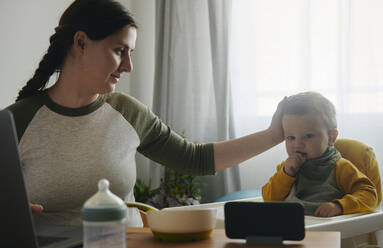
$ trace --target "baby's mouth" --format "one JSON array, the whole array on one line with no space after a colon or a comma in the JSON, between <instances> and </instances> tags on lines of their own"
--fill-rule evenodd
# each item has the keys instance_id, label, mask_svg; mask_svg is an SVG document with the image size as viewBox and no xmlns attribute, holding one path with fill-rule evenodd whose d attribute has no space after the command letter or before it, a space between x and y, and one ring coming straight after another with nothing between
<instances>
[{"instance_id":1,"label":"baby's mouth","mask_svg":"<svg viewBox=\"0 0 383 248\"><path fill-rule=\"evenodd\" d=\"M302 155L303 156L307 156L307 153L299 151L296 151L296 153L298 153Z\"/></svg>"}]
</instances>

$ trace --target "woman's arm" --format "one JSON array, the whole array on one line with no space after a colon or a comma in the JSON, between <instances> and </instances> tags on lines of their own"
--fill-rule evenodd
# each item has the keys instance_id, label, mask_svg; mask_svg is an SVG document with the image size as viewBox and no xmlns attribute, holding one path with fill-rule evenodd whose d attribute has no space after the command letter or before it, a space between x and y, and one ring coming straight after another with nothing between
<instances>
[{"instance_id":1,"label":"woman's arm","mask_svg":"<svg viewBox=\"0 0 383 248\"><path fill-rule=\"evenodd\" d=\"M224 169L238 164L269 149L274 146L280 143L284 140L282 125L282 108L285 98L278 104L277 109L274 114L270 125L268 129L243 137L220 142L214 143L214 151L215 169L216 171Z\"/></svg>"}]
</instances>

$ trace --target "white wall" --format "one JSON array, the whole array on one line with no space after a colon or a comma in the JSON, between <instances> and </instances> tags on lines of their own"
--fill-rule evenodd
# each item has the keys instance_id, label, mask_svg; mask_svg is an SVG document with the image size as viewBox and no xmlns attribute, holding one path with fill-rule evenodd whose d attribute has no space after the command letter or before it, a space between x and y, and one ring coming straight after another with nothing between
<instances>
[{"instance_id":1,"label":"white wall","mask_svg":"<svg viewBox=\"0 0 383 248\"><path fill-rule=\"evenodd\" d=\"M14 102L19 90L33 74L46 50L49 44L49 38L54 32L54 28L57 26L59 18L64 9L70 4L70 0L51 1L49 0L39 0L29 1L16 0L12 1L0 1L0 31L1 35L0 46L0 73L1 77L0 86L0 109Z\"/></svg>"}]
</instances>

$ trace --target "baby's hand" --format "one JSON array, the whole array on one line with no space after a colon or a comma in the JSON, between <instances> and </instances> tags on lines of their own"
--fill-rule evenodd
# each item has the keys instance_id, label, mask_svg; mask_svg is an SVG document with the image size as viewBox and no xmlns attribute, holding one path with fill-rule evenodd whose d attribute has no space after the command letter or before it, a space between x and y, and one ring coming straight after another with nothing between
<instances>
[{"instance_id":1,"label":"baby's hand","mask_svg":"<svg viewBox=\"0 0 383 248\"><path fill-rule=\"evenodd\" d=\"M314 214L317 217L330 217L340 215L342 214L342 208L340 204L332 202L327 202L322 204L316 209L316 210Z\"/></svg>"},{"instance_id":2,"label":"baby's hand","mask_svg":"<svg viewBox=\"0 0 383 248\"><path fill-rule=\"evenodd\" d=\"M289 156L284 165L284 172L288 175L292 177L296 176L295 175L298 171L301 166L304 162L306 158L305 155L304 155L300 153L296 153L291 156Z\"/></svg>"}]
</instances>

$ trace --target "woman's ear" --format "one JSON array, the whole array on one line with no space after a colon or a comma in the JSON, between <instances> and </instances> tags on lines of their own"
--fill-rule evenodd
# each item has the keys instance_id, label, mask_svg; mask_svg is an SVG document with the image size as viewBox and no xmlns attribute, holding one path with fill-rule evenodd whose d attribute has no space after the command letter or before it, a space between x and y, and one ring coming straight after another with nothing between
<instances>
[{"instance_id":1,"label":"woman's ear","mask_svg":"<svg viewBox=\"0 0 383 248\"><path fill-rule=\"evenodd\" d=\"M328 134L329 136L329 141L328 145L331 146L333 146L335 142L338 135L338 131L337 129L334 129L330 130Z\"/></svg>"},{"instance_id":2,"label":"woman's ear","mask_svg":"<svg viewBox=\"0 0 383 248\"><path fill-rule=\"evenodd\" d=\"M89 40L89 39L85 32L81 31L77 31L74 35L73 40L73 47L76 52L78 52L82 53L87 44L88 44Z\"/></svg>"}]
</instances>

